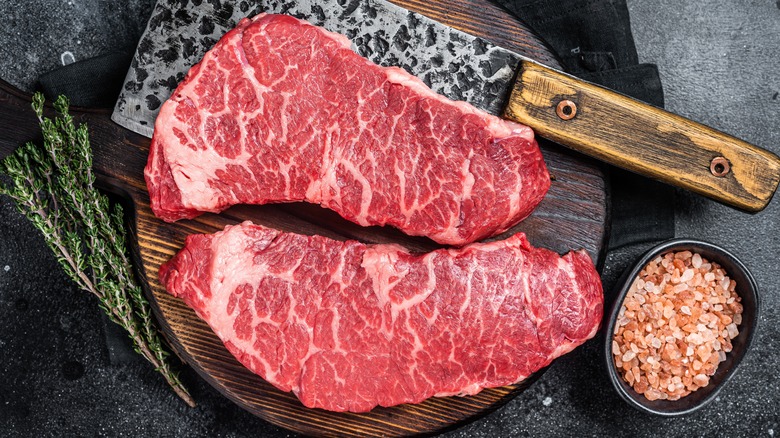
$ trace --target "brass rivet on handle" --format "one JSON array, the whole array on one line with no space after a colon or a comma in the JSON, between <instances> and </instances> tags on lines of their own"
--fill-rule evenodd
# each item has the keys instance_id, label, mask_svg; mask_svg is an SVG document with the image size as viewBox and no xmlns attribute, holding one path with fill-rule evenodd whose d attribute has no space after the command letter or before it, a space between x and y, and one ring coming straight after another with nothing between
<instances>
[{"instance_id":1,"label":"brass rivet on handle","mask_svg":"<svg viewBox=\"0 0 780 438\"><path fill-rule=\"evenodd\" d=\"M712 159L710 166L710 170L713 175L717 177L723 177L727 175L730 171L730 162L724 157L720 156Z\"/></svg>"},{"instance_id":2,"label":"brass rivet on handle","mask_svg":"<svg viewBox=\"0 0 780 438\"><path fill-rule=\"evenodd\" d=\"M569 100L564 100L559 102L556 109L556 112L559 118L563 120L570 120L574 118L577 113L577 106L573 101Z\"/></svg>"}]
</instances>

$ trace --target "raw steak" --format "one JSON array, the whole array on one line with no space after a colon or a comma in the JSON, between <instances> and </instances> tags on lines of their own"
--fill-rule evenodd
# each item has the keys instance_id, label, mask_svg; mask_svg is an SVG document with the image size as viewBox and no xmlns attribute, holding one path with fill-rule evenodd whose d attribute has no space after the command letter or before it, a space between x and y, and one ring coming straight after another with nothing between
<instances>
[{"instance_id":1,"label":"raw steak","mask_svg":"<svg viewBox=\"0 0 780 438\"><path fill-rule=\"evenodd\" d=\"M399 68L380 67L351 51L349 39L287 15L262 15L243 20L195 65L161 110L157 119L145 174L154 213L166 222L195 217L202 212L218 212L238 203L258 204L303 201L319 204L360 225L391 225L411 235L425 235L442 244L461 245L502 232L529 215L548 190L551 181L531 129L487 114L466 103L451 101L431 91L423 82Z\"/></svg>"},{"instance_id":2,"label":"raw steak","mask_svg":"<svg viewBox=\"0 0 780 438\"><path fill-rule=\"evenodd\" d=\"M286 233L245 222L215 234L188 236L185 248L173 259L161 267L160 277L170 293L184 299L210 326L239 361L282 391L293 391L305 406L337 411L366 412L375 407L420 402L432 396L473 395L485 388L517 383L595 335L602 316L603 298L599 276L585 251L572 252L562 257L548 250L531 247L522 233L505 240L413 255L396 245L373 245Z\"/></svg>"}]
</instances>

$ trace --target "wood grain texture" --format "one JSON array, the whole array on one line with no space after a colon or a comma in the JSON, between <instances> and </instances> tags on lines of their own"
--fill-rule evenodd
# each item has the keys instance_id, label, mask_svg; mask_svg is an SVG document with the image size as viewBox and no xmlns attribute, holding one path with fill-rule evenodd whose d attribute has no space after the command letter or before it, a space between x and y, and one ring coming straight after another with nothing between
<instances>
[{"instance_id":1,"label":"wood grain texture","mask_svg":"<svg viewBox=\"0 0 780 438\"><path fill-rule=\"evenodd\" d=\"M414 251L428 251L440 246L425 238L409 237L391 228L361 227L345 221L333 212L309 204L293 204L234 207L218 215L207 214L192 220L168 224L157 219L151 212L143 176L149 145L148 139L122 128L110 121L108 112L73 109L77 121L88 123L94 154L94 164L100 187L128 199L130 231L134 238L133 257L165 336L179 357L219 391L242 407L272 423L302 433L325 436L394 436L428 434L458 425L494 410L513 398L543 373L538 372L518 385L488 389L475 396L434 398L420 404L375 409L367 414L336 413L305 408L292 393L282 393L238 363L206 324L180 300L166 294L157 277L159 267L183 247L185 237L192 233L211 233L245 220L286 231L308 234L318 234L337 239L356 239L367 243L396 242ZM547 247L562 253L574 248L585 248L599 264L603 259L608 209L603 172L595 162L574 152L552 146L544 146L543 151L548 166L555 179L547 196L531 217L497 239L518 231L525 231L533 245ZM411 0L397 0L400 4L519 52L557 66L551 54L533 34L501 9L483 0L461 0L444 3L433 3ZM36 121L29 105L30 97L0 81L0 156L5 156L23 142L40 137Z\"/></svg>"},{"instance_id":2,"label":"wood grain texture","mask_svg":"<svg viewBox=\"0 0 780 438\"><path fill-rule=\"evenodd\" d=\"M535 63L523 62L504 116L530 126L540 135L611 164L703 195L725 204L750 212L756 212L764 209L773 196L780 182L780 159L773 153L711 128L649 105L644 104L621 94L555 71ZM556 115L556 108L561 100L572 100L577 106L576 116L567 121ZM711 162L718 157L724 157L730 165L730 172L723 176L714 175L711 171Z\"/></svg>"}]
</instances>

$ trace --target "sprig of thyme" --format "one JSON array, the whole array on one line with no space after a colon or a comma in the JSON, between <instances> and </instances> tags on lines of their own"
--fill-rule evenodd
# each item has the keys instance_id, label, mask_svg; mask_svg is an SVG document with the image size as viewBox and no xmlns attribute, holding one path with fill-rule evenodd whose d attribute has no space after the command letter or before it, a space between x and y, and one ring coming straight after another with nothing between
<instances>
[{"instance_id":1,"label":"sprig of thyme","mask_svg":"<svg viewBox=\"0 0 780 438\"><path fill-rule=\"evenodd\" d=\"M135 350L151 363L178 395L190 406L195 406L194 401L173 370L168 359L169 354L152 317L150 305L135 278L127 254L122 207L118 204L111 205L107 197L94 188L95 176L92 170L92 154L87 126L83 124L77 127L68 111L69 102L65 96L59 96L54 105L57 115L53 120L43 116L44 98L40 92L33 96L32 106L39 120L43 135L43 148L31 142L20 147L0 163L0 171L8 176L13 184L6 186L0 184L0 193L9 196L20 210L44 236L46 243L54 253L65 272L79 287L95 295L109 318L127 331Z\"/></svg>"}]
</instances>

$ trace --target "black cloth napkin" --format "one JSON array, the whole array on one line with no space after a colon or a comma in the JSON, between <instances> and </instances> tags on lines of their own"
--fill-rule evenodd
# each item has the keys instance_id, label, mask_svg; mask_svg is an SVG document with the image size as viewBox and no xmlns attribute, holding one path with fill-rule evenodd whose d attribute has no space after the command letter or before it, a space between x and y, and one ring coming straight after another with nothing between
<instances>
[{"instance_id":1,"label":"black cloth napkin","mask_svg":"<svg viewBox=\"0 0 780 438\"><path fill-rule=\"evenodd\" d=\"M71 105L96 108L112 108L116 102L122 85L134 54L135 41L128 41L128 46L122 49L66 65L44 74L38 78L38 86L44 93L47 99L51 100L62 94L66 95L70 100Z\"/></svg>"},{"instance_id":2,"label":"black cloth napkin","mask_svg":"<svg viewBox=\"0 0 780 438\"><path fill-rule=\"evenodd\" d=\"M495 0L530 26L556 53L567 71L586 80L597 83L657 106L663 106L663 91L656 66L651 64L639 64L625 0ZM664 240L674 236L674 190L670 187L616 168L607 168L610 179L611 214L612 218L609 246L610 250L634 243ZM117 98L133 54L133 49L123 49L93 58L73 63L42 75L39 79L39 87L49 100L60 94L68 95L74 106L112 108ZM121 329L106 318L105 327L109 356L113 364L137 360L137 356L130 351L126 336ZM126 47L135 47L137 41L128 41Z\"/></svg>"}]
</instances>

